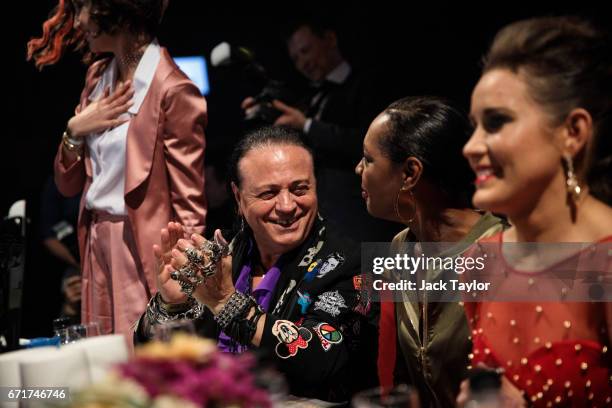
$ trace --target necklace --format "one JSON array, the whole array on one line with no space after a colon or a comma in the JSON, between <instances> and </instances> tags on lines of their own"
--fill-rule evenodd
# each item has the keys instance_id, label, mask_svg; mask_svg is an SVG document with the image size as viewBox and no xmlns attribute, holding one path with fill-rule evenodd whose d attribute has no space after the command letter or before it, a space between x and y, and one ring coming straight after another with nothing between
<instances>
[{"instance_id":1,"label":"necklace","mask_svg":"<svg viewBox=\"0 0 612 408\"><path fill-rule=\"evenodd\" d=\"M127 54L122 57L123 58L118 58L118 61L119 65L127 69L128 69L138 64L144 52L140 51L132 54Z\"/></svg>"},{"instance_id":2,"label":"necklace","mask_svg":"<svg viewBox=\"0 0 612 408\"><path fill-rule=\"evenodd\" d=\"M141 59L144 53L146 47L143 45L138 45L130 50L126 50L125 54L121 57L117 56L117 62L119 66L123 72L129 72L132 68L137 66Z\"/></svg>"}]
</instances>

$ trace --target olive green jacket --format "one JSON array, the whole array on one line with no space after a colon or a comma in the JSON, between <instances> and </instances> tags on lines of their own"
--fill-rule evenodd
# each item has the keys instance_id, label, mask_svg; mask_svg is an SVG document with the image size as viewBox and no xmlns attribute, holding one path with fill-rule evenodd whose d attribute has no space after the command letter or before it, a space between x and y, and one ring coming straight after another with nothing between
<instances>
[{"instance_id":1,"label":"olive green jacket","mask_svg":"<svg viewBox=\"0 0 612 408\"><path fill-rule=\"evenodd\" d=\"M467 377L468 355L471 351L470 333L463 308L459 303L430 303L426 301L419 303L405 296L404 303L396 303L396 319L398 342L397 362L395 373L395 383L407 383L418 389L422 407L454 407L460 384ZM460 255L474 242L502 230L504 225L501 219L487 213L478 221L463 239L444 252L444 256L454 257ZM405 229L394 238L393 243L407 242L409 230ZM427 280L436 275L440 271L427 271Z\"/></svg>"}]
</instances>

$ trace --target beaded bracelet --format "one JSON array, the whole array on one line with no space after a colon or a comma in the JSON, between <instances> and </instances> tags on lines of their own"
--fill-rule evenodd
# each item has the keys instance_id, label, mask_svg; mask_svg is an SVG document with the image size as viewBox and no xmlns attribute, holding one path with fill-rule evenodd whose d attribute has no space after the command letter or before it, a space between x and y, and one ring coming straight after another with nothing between
<instances>
[{"instance_id":1,"label":"beaded bracelet","mask_svg":"<svg viewBox=\"0 0 612 408\"><path fill-rule=\"evenodd\" d=\"M221 329L229 335L226 330L232 321L236 320L247 313L254 303L256 304L255 300L251 297L236 291L230 297L219 313L214 318L215 322L219 325Z\"/></svg>"}]
</instances>

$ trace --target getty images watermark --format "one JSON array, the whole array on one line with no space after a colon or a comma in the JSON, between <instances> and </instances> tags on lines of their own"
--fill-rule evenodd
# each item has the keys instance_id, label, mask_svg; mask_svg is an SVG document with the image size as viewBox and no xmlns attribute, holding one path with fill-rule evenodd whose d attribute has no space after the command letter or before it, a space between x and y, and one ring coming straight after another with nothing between
<instances>
[{"instance_id":1,"label":"getty images watermark","mask_svg":"<svg viewBox=\"0 0 612 408\"><path fill-rule=\"evenodd\" d=\"M454 271L458 276L468 271L483 271L485 267L486 254L478 257L462 256L451 257L431 256L426 256L422 253L417 256L410 256L406 253L402 254L397 253L392 257L374 257L372 265L372 274L381 275L386 271L402 271L412 276L421 271ZM401 279L396 282L386 282L382 279L373 280L373 289L379 291L385 290L436 291L462 291L469 293L475 290L488 290L491 283L474 280L467 282L460 280L457 275L456 279L441 280L413 279Z\"/></svg>"},{"instance_id":2,"label":"getty images watermark","mask_svg":"<svg viewBox=\"0 0 612 408\"><path fill-rule=\"evenodd\" d=\"M585 301L612 302L612 243L560 243L548 244L491 242L474 244L456 243L366 243L362 244L362 290L367 290L373 301L433 301L446 302L469 301L558 301L578 302Z\"/></svg>"}]
</instances>

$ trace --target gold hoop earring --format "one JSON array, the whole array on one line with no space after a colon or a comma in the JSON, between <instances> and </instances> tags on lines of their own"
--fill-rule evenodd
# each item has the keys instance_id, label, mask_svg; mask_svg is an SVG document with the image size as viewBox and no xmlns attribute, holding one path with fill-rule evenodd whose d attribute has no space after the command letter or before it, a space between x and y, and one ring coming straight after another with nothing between
<instances>
[{"instance_id":1,"label":"gold hoop earring","mask_svg":"<svg viewBox=\"0 0 612 408\"><path fill-rule=\"evenodd\" d=\"M565 154L563 157L565 161L566 165L566 189L569 196L575 205L580 197L582 190L579 184L578 180L574 171L573 160L571 155Z\"/></svg>"},{"instance_id":2,"label":"gold hoop earring","mask_svg":"<svg viewBox=\"0 0 612 408\"><path fill-rule=\"evenodd\" d=\"M416 213L416 208L414 212L414 213L410 218L408 221L403 218L399 209L399 199L402 192L403 191L408 191L411 197L412 201L414 201L414 197L412 192L411 190L404 187L403 187L398 190L395 201L394 206L395 212L400 221L406 224L410 224L414 221L414 217Z\"/></svg>"}]
</instances>

